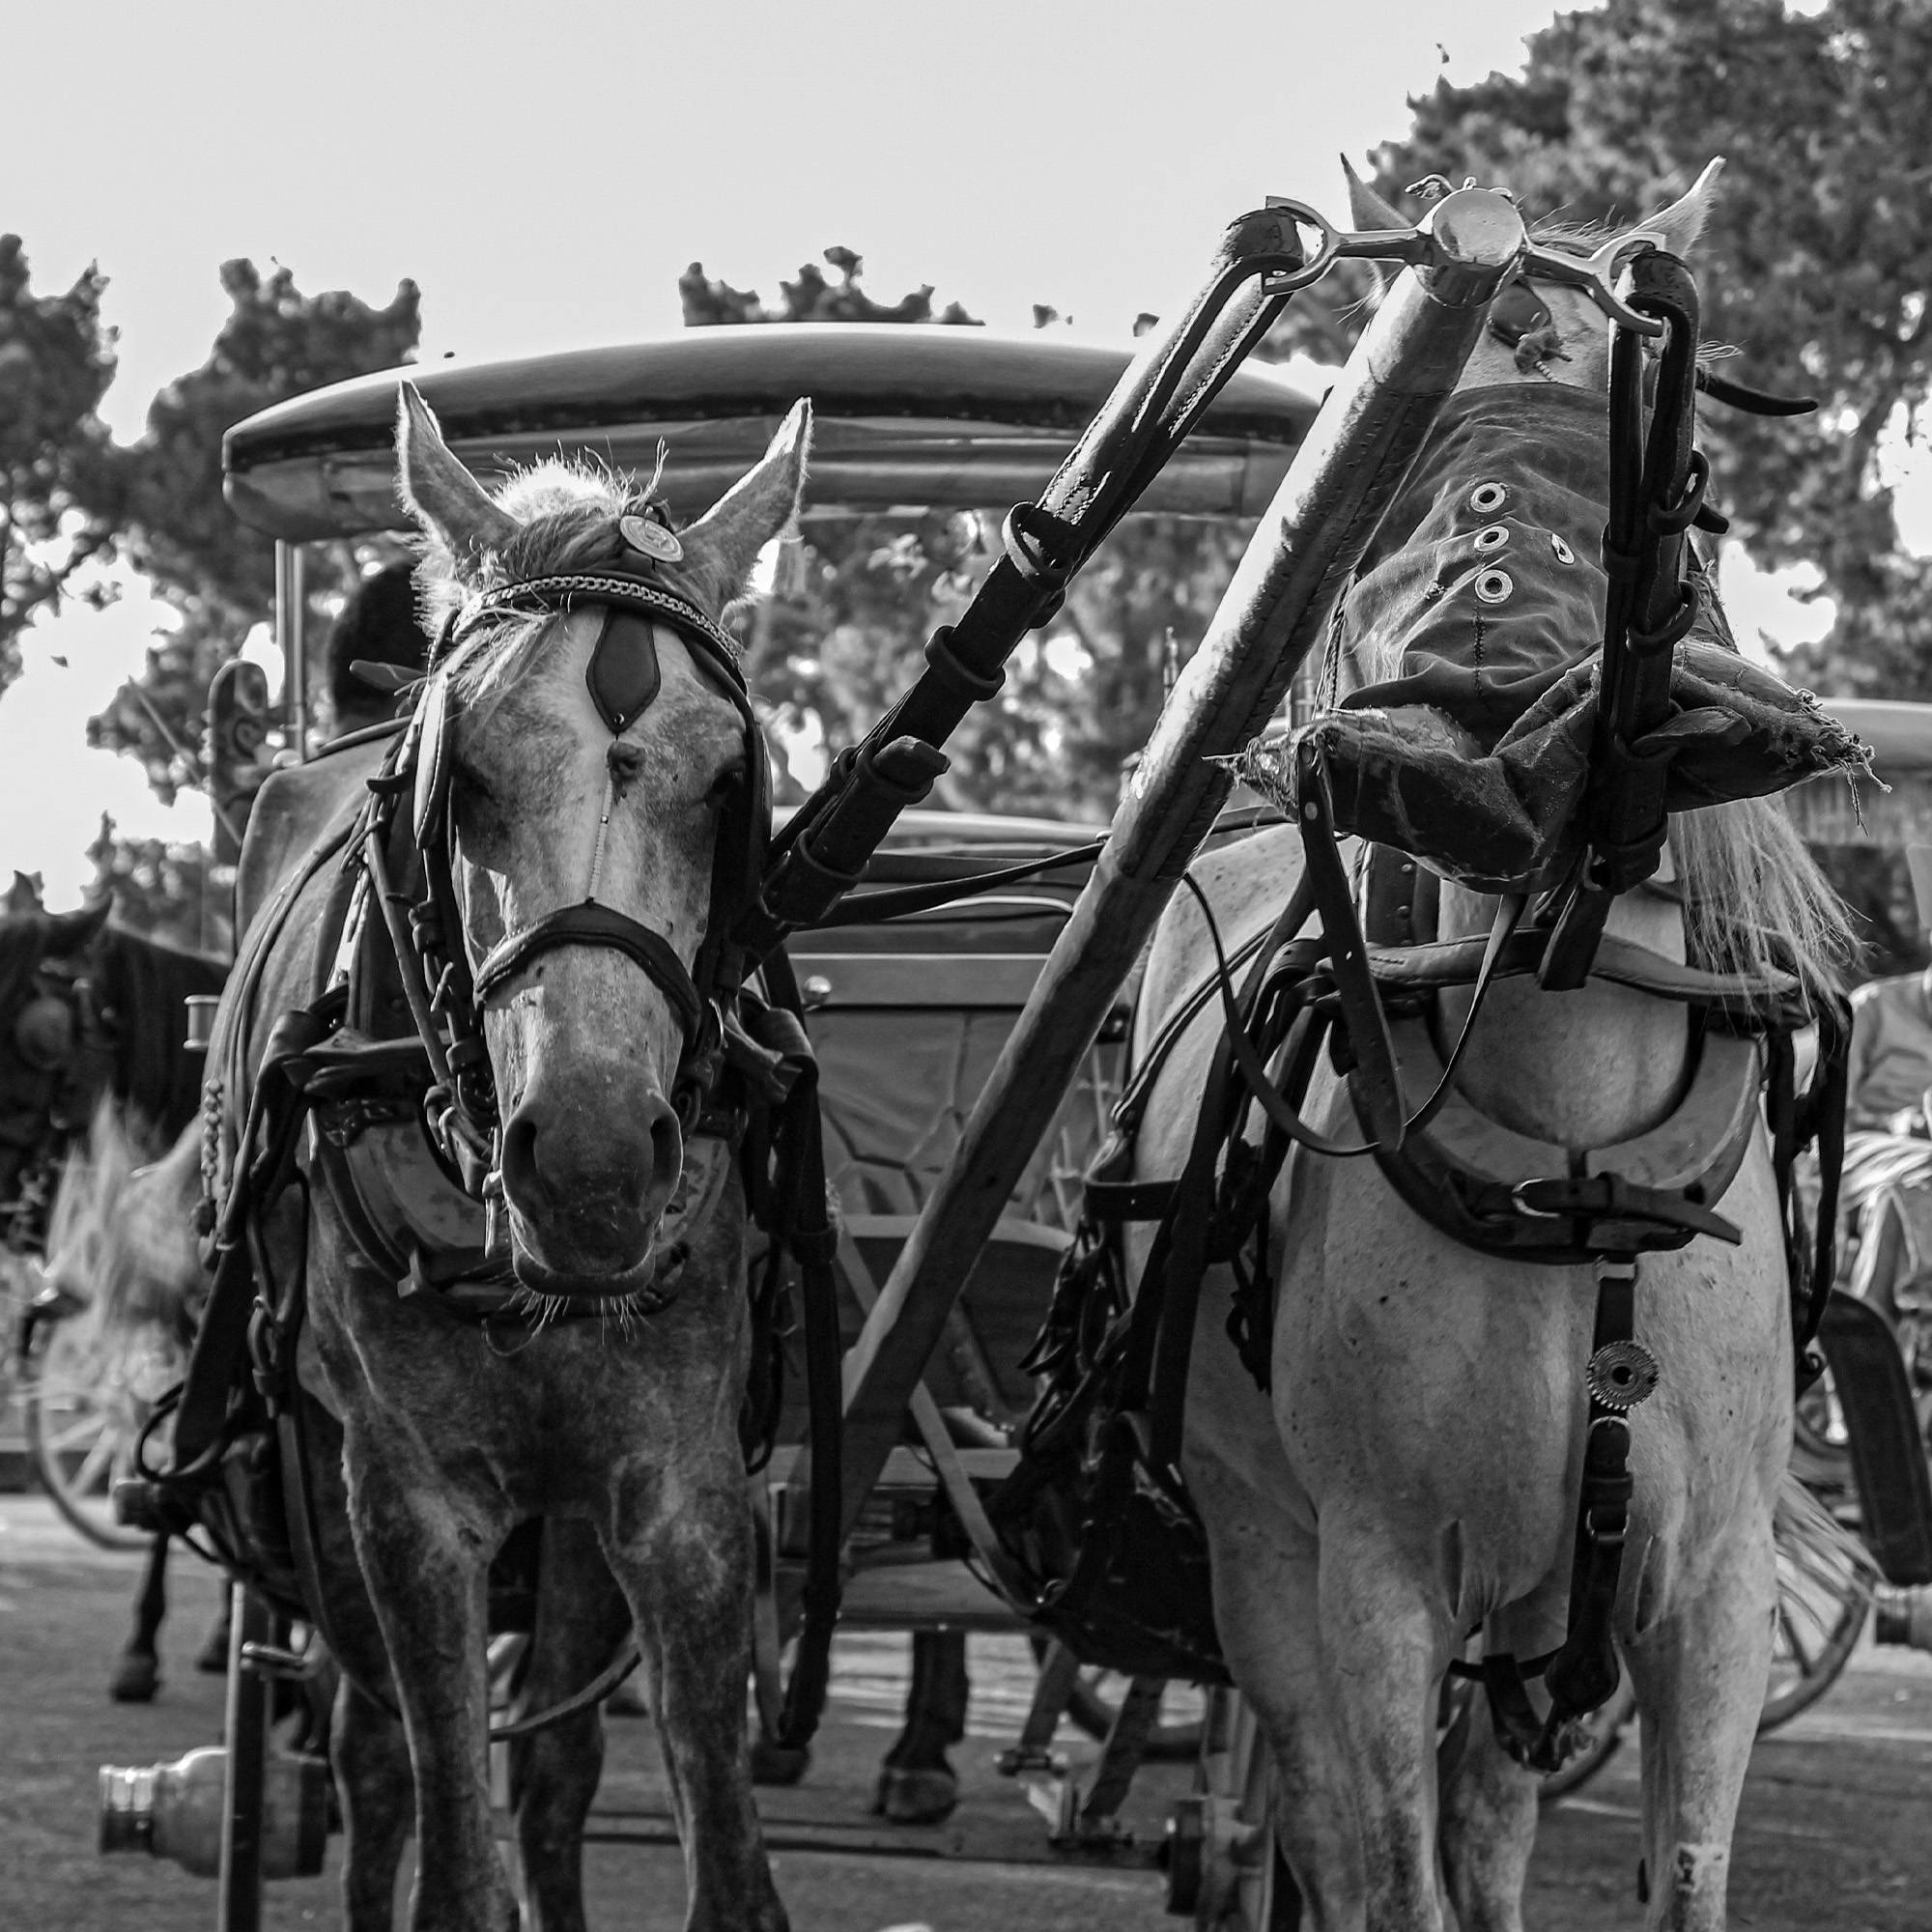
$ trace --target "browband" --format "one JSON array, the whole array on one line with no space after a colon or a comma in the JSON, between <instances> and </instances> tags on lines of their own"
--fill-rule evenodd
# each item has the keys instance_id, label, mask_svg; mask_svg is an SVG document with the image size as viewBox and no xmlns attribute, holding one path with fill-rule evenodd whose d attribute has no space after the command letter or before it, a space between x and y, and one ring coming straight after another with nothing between
<instances>
[{"instance_id":1,"label":"browband","mask_svg":"<svg viewBox=\"0 0 1932 1932\"><path fill-rule=\"evenodd\" d=\"M746 691L738 645L728 633L687 599L644 578L625 572L604 571L595 573L569 573L519 581L485 593L450 629L437 655L452 649L484 620L513 611L571 611L582 601L666 622L707 655L740 696Z\"/></svg>"}]
</instances>

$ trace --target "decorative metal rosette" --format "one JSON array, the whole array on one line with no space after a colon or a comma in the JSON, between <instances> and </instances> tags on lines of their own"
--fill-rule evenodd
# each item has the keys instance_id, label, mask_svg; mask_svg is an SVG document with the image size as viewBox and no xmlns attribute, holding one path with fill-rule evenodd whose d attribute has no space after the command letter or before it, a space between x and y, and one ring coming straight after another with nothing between
<instances>
[{"instance_id":1,"label":"decorative metal rosette","mask_svg":"<svg viewBox=\"0 0 1932 1932\"><path fill-rule=\"evenodd\" d=\"M1593 1353L1586 1367L1586 1381L1592 1399L1604 1407L1620 1414L1634 1409L1653 1394L1660 1380L1660 1366L1649 1350L1632 1339L1609 1342Z\"/></svg>"}]
</instances>

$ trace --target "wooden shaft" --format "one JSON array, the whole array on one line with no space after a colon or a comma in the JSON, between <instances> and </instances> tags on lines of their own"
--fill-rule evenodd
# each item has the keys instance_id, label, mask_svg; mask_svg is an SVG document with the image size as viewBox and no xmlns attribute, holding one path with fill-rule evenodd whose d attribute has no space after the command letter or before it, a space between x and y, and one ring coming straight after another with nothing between
<instances>
[{"instance_id":1,"label":"wooden shaft","mask_svg":"<svg viewBox=\"0 0 1932 1932\"><path fill-rule=\"evenodd\" d=\"M1430 215L1436 259L1402 275L1363 336L1296 455L1194 655L1174 689L1098 862L970 1117L957 1147L846 1359L843 1523L849 1533L900 1432L908 1402L971 1269L1175 887L1228 799L1233 780L1214 759L1254 738L1276 711L1297 668L1325 634L1330 612L1480 337L1491 298L1514 271L1527 242L1520 216L1504 195L1469 188L1444 198Z\"/></svg>"}]
</instances>

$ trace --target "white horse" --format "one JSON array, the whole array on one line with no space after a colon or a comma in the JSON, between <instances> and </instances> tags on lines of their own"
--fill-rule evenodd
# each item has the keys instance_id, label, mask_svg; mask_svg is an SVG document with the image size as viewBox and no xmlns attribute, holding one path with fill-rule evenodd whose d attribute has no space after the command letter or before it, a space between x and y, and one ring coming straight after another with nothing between
<instances>
[{"instance_id":1,"label":"white horse","mask_svg":"<svg viewBox=\"0 0 1932 1932\"><path fill-rule=\"evenodd\" d=\"M1562 1641L1575 1544L1595 1294L1591 1268L1492 1260L1452 1240L1403 1204L1372 1161L1309 1158L1296 1150L1271 1195L1268 1251L1276 1260L1271 1393L1263 1395L1223 1333L1231 1275L1211 1270L1201 1296L1187 1394L1183 1472L1209 1532L1218 1630L1235 1681L1255 1711L1273 1758L1278 1839L1316 1928L1441 1928L1444 1876L1463 1931L1516 1928L1535 1826L1537 1778L1503 1752L1479 1698L1472 1740L1449 1790L1438 1793L1435 1725L1444 1671L1478 1629L1487 1649L1527 1659ZM1733 1822L1770 1660L1775 1585L1772 1517L1789 1451L1794 1383L1786 1261L1768 1143L1760 1122L1720 1208L1744 1238L1643 1257L1635 1333L1662 1365L1662 1387L1633 1417L1635 1493L1614 1625L1641 1712L1645 1861L1651 1925L1721 1927ZM1520 977L1498 982L1474 1030L1458 1086L1478 1111L1517 1132L1575 1149L1602 1148L1655 1126L1682 1096L1692 1061L1685 1008L1595 979L1577 993L1547 993ZM1815 987L1849 949L1837 908L1780 811L1749 803L1674 820L1693 963L1733 968L1763 963L1766 931L1792 941ZM1286 827L1204 858L1195 872L1230 947L1271 924L1302 866L1297 833ZM1486 338L1460 388L1552 382L1607 391L1606 328L1580 293L1538 286L1553 316L1541 366ZM1149 1109L1136 1155L1140 1179L1180 1171L1218 1023L1203 1018L1186 1035ZM1181 896L1156 934L1136 1029L1143 1047L1214 959L1201 912ZM1607 929L1679 962L1687 958L1687 915L1675 897L1639 892L1617 900ZM1305 1118L1332 1139L1361 1140L1345 1087L1323 1062L1309 1091ZM1643 225L1684 256L1702 228L1710 190L1706 185ZM1487 932L1496 902L1443 882L1441 937ZM1358 227L1398 226L1402 217L1372 200L1354 211ZM1437 1032L1453 1037L1468 997L1443 995Z\"/></svg>"}]
</instances>

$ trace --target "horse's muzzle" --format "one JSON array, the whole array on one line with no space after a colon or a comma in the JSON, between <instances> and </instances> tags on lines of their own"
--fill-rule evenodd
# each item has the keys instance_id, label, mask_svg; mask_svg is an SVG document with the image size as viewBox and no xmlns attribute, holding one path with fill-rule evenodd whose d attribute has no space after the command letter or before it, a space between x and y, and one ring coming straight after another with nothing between
<instances>
[{"instance_id":1,"label":"horse's muzzle","mask_svg":"<svg viewBox=\"0 0 1932 1932\"><path fill-rule=\"evenodd\" d=\"M502 1190L510 1214L517 1277L533 1291L549 1294L615 1298L631 1295L650 1280L659 1228L684 1165L682 1133L674 1110L655 1092L632 1098L628 1108L577 1108L547 1102L532 1090L504 1123L501 1153Z\"/></svg>"}]
</instances>

